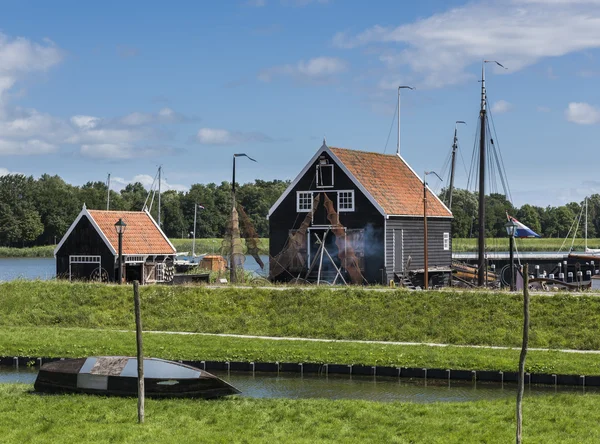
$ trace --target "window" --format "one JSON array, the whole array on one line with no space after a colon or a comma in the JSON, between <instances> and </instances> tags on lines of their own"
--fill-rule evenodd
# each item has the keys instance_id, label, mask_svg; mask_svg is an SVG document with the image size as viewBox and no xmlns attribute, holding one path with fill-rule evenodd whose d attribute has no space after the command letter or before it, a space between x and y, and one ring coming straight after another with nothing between
<instances>
[{"instance_id":1,"label":"window","mask_svg":"<svg viewBox=\"0 0 600 444\"><path fill-rule=\"evenodd\" d=\"M312 192L297 192L297 212L308 212L312 211L313 200L312 196Z\"/></svg>"},{"instance_id":2,"label":"window","mask_svg":"<svg viewBox=\"0 0 600 444\"><path fill-rule=\"evenodd\" d=\"M317 188L333 188L334 184L334 168L333 164L323 163L328 161L325 159L320 159L316 167L316 184Z\"/></svg>"},{"instance_id":3,"label":"window","mask_svg":"<svg viewBox=\"0 0 600 444\"><path fill-rule=\"evenodd\" d=\"M338 212L347 211L355 211L354 204L354 190L347 191L338 191Z\"/></svg>"},{"instance_id":4,"label":"window","mask_svg":"<svg viewBox=\"0 0 600 444\"><path fill-rule=\"evenodd\" d=\"M449 233L445 232L447 233L443 233L443 250L448 251L446 250L450 250L450 240Z\"/></svg>"}]
</instances>

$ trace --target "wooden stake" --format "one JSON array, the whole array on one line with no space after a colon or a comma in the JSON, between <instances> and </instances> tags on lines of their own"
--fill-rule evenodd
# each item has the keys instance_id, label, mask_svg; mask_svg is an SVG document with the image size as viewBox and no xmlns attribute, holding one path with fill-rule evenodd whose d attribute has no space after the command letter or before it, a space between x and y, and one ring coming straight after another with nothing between
<instances>
[{"instance_id":1,"label":"wooden stake","mask_svg":"<svg viewBox=\"0 0 600 444\"><path fill-rule=\"evenodd\" d=\"M523 276L524 278L524 287L523 291L524 299L523 311L524 315L523 334L522 350L521 351L519 363L518 388L517 397L517 407L516 411L517 421L516 444L522 444L522 402L524 391L524 377L525 363L528 346L529 332L529 297L528 282L529 278L528 271L528 264L524 264Z\"/></svg>"},{"instance_id":2,"label":"wooden stake","mask_svg":"<svg viewBox=\"0 0 600 444\"><path fill-rule=\"evenodd\" d=\"M143 350L142 331L141 311L139 289L139 283L137 280L133 282L134 294L134 305L135 313L136 331L138 374L138 423L144 423L144 405L145 401L144 378L143 360L144 360Z\"/></svg>"}]
</instances>

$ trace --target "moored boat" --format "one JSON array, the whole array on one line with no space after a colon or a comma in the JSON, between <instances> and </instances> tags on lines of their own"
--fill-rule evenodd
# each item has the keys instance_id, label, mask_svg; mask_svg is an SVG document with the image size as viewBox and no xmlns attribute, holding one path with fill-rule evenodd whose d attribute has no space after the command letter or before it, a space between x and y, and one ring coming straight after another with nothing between
<instances>
[{"instance_id":1,"label":"moored boat","mask_svg":"<svg viewBox=\"0 0 600 444\"><path fill-rule=\"evenodd\" d=\"M34 385L35 391L50 393L81 393L120 396L137 396L137 358L131 357L110 356L108 357L93 357L56 361L45 364L41 367ZM157 398L182 397L189 398L214 398L242 393L239 390L217 377L203 370L181 363L155 358L144 358L144 374L145 396Z\"/></svg>"}]
</instances>

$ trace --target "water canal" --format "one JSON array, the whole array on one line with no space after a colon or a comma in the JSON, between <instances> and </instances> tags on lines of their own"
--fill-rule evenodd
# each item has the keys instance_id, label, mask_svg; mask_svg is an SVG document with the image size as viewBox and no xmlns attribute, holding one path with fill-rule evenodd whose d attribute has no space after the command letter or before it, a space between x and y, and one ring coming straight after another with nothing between
<instances>
[{"instance_id":1,"label":"water canal","mask_svg":"<svg viewBox=\"0 0 600 444\"><path fill-rule=\"evenodd\" d=\"M455 381L411 379L405 378L380 377L307 375L267 373L258 373L215 371L211 373L227 381L243 392L241 396L252 398L276 398L299 399L319 398L332 399L354 399L384 402L394 401L420 403L447 402L463 402L512 398L516 397L516 384L476 383ZM15 368L0 368L0 383L17 383L34 384L38 369L33 368L13 369ZM531 385L526 387L525 396L535 396L559 393L600 393L600 389L575 387Z\"/></svg>"}]
</instances>

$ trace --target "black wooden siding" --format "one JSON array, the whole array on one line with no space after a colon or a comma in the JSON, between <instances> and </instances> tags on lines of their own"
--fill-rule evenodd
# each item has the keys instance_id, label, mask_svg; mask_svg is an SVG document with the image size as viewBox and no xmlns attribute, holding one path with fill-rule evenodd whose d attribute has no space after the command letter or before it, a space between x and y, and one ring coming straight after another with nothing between
<instances>
[{"instance_id":1,"label":"black wooden siding","mask_svg":"<svg viewBox=\"0 0 600 444\"><path fill-rule=\"evenodd\" d=\"M332 200L337 212L337 195L334 191L354 190L355 196L355 212L339 212L340 223L348 229L365 229L365 234L367 238L365 242L365 268L364 275L368 282L377 283L382 281L382 270L384 270L384 217L358 188L339 166L334 165L334 187L330 189L320 189L316 187L316 164L317 160L275 210L269 219L270 256L275 257L285 246L290 230L298 228L306 216L307 212L296 212L296 191L309 191L326 192ZM325 212L320 209L315 215L314 225L328 225ZM292 276L285 273L276 278L280 280L289 280ZM327 153L322 154L332 162ZM324 205L322 197L319 206Z\"/></svg>"},{"instance_id":2,"label":"black wooden siding","mask_svg":"<svg viewBox=\"0 0 600 444\"><path fill-rule=\"evenodd\" d=\"M390 217L386 224L386 267L388 279L393 279L393 272L401 272L410 255L411 260L408 270L424 269L424 231L423 218L413 217ZM451 218L433 218L427 218L428 226L428 262L429 268L436 267L450 267L452 258ZM443 250L443 233L449 233L449 250Z\"/></svg>"},{"instance_id":3,"label":"black wooden siding","mask_svg":"<svg viewBox=\"0 0 600 444\"><path fill-rule=\"evenodd\" d=\"M63 277L68 278L69 270L69 255L97 255L101 256L101 265L107 271L109 281L115 281L115 257L93 226L87 217L83 216L79 221L75 227L56 254L56 269L57 277ZM86 264L73 265L73 279L89 279L91 271L96 267Z\"/></svg>"}]
</instances>

